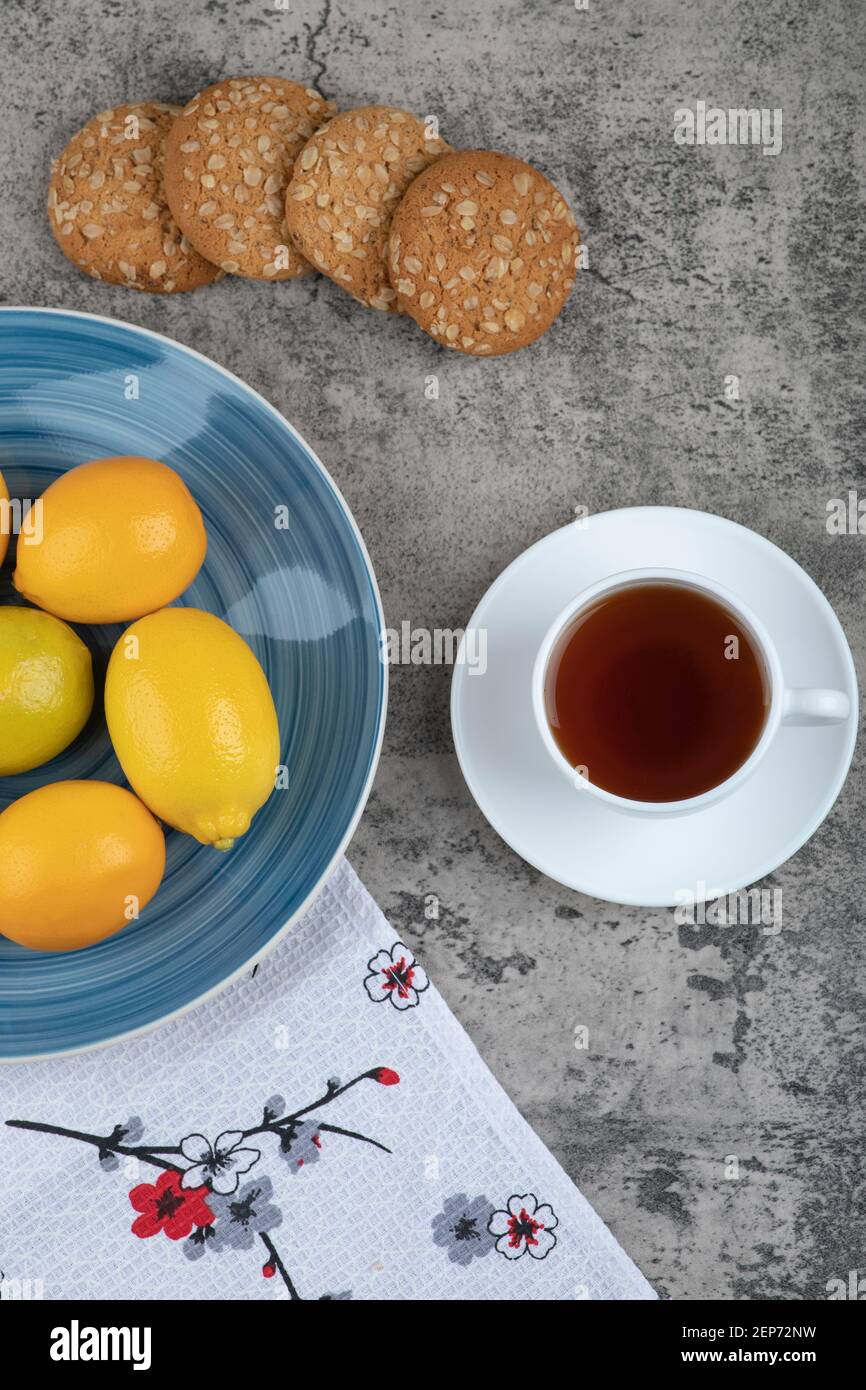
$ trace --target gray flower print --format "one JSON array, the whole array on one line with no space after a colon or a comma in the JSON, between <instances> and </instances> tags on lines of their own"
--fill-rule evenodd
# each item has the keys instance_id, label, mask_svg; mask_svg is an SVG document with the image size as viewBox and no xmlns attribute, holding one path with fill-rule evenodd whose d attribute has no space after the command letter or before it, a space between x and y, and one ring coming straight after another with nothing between
<instances>
[{"instance_id":1,"label":"gray flower print","mask_svg":"<svg viewBox=\"0 0 866 1390\"><path fill-rule=\"evenodd\" d=\"M209 1196L207 1201L216 1218L212 1225L196 1229L184 1243L184 1253L189 1260L198 1260L208 1249L218 1254L227 1249L248 1250L252 1248L258 1235L273 1230L282 1223L282 1211L272 1202L273 1186L270 1178L262 1177L245 1183L231 1196Z\"/></svg>"},{"instance_id":2,"label":"gray flower print","mask_svg":"<svg viewBox=\"0 0 866 1390\"><path fill-rule=\"evenodd\" d=\"M494 1242L487 1228L495 1209L493 1203L482 1195L470 1199L464 1192L447 1199L442 1212L433 1219L432 1226L434 1243L447 1249L449 1261L464 1266L469 1265L474 1257L484 1257L494 1248Z\"/></svg>"},{"instance_id":3,"label":"gray flower print","mask_svg":"<svg viewBox=\"0 0 866 1390\"><path fill-rule=\"evenodd\" d=\"M280 1140L279 1155L288 1164L290 1173L297 1174L321 1158L321 1138L319 1128L311 1122L300 1120L282 1130Z\"/></svg>"}]
</instances>

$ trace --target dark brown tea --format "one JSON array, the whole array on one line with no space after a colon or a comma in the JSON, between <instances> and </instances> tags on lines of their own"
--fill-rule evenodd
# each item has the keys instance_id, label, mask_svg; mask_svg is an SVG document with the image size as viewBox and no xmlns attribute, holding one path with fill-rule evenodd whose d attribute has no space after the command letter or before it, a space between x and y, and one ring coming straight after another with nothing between
<instances>
[{"instance_id":1,"label":"dark brown tea","mask_svg":"<svg viewBox=\"0 0 866 1390\"><path fill-rule=\"evenodd\" d=\"M738 618L713 596L683 584L649 581L630 584L601 596L575 617L555 646L548 666L545 692L549 724L563 756L592 783L615 795L650 802L674 801L698 796L725 781L746 761L760 739L770 704L769 680L761 654Z\"/></svg>"}]
</instances>

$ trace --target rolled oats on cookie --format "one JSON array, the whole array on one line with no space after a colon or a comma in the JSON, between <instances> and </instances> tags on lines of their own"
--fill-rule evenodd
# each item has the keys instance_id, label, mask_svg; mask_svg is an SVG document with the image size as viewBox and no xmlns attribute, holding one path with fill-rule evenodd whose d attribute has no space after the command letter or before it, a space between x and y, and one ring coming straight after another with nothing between
<instances>
[{"instance_id":1,"label":"rolled oats on cookie","mask_svg":"<svg viewBox=\"0 0 866 1390\"><path fill-rule=\"evenodd\" d=\"M222 273L191 246L172 218L165 196L163 178L164 145L167 134L180 108L164 103L146 102L121 105L98 113L72 139L52 166L48 203L50 225L61 250L75 265L96 279L144 291L170 293L191 290L220 278Z\"/></svg>"},{"instance_id":2,"label":"rolled oats on cookie","mask_svg":"<svg viewBox=\"0 0 866 1390\"><path fill-rule=\"evenodd\" d=\"M312 134L337 108L313 89L278 77L230 78L207 87L189 102L173 126L166 143L166 194L177 223L197 250L228 273L259 279L290 279L312 270L290 241L285 222L285 189L295 157Z\"/></svg>"},{"instance_id":3,"label":"rolled oats on cookie","mask_svg":"<svg viewBox=\"0 0 866 1390\"><path fill-rule=\"evenodd\" d=\"M295 246L312 264L369 307L386 311L396 309L397 294L389 281L386 264L386 247L391 217L410 181L451 148L418 118L398 108L376 105L341 113L320 128L300 152L286 194L286 220Z\"/></svg>"},{"instance_id":4,"label":"rolled oats on cookie","mask_svg":"<svg viewBox=\"0 0 866 1390\"><path fill-rule=\"evenodd\" d=\"M573 286L580 235L572 213L556 187L535 168L512 156L483 150L466 150L446 155L411 182L391 221L387 266L400 308L443 345L471 355L498 356L524 347L543 334L558 315Z\"/></svg>"}]
</instances>

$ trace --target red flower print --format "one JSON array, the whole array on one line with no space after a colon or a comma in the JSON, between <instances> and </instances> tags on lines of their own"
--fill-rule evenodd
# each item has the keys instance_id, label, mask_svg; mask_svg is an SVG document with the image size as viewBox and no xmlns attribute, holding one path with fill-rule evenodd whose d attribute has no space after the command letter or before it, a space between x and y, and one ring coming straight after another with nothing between
<instances>
[{"instance_id":1,"label":"red flower print","mask_svg":"<svg viewBox=\"0 0 866 1390\"><path fill-rule=\"evenodd\" d=\"M533 1193L510 1196L506 1209L494 1211L488 1222L487 1230L496 1238L496 1250L510 1260L517 1259L528 1253L533 1259L544 1259L556 1245L556 1238L553 1232L558 1223L557 1218L549 1204L539 1204Z\"/></svg>"},{"instance_id":2,"label":"red flower print","mask_svg":"<svg viewBox=\"0 0 866 1390\"><path fill-rule=\"evenodd\" d=\"M398 1011L416 1007L419 1001L419 994L428 988L429 982L426 973L418 963L410 950L401 942L396 942L390 951L382 949L368 963L369 974L365 977L364 984L370 998L374 1003L389 1000Z\"/></svg>"},{"instance_id":3,"label":"red flower print","mask_svg":"<svg viewBox=\"0 0 866 1390\"><path fill-rule=\"evenodd\" d=\"M386 1067L379 1067L374 1074L374 1079L380 1084L386 1086L390 1086L398 1084L400 1080L399 1074L395 1071Z\"/></svg>"},{"instance_id":4,"label":"red flower print","mask_svg":"<svg viewBox=\"0 0 866 1390\"><path fill-rule=\"evenodd\" d=\"M193 1226L202 1227L212 1224L216 1217L207 1204L208 1188L203 1186L193 1189L181 1189L181 1172L164 1171L154 1184L141 1184L130 1191L129 1198L133 1209L141 1213L132 1224L131 1231L141 1239L150 1238L163 1230L171 1241L188 1237Z\"/></svg>"},{"instance_id":5,"label":"red flower print","mask_svg":"<svg viewBox=\"0 0 866 1390\"><path fill-rule=\"evenodd\" d=\"M536 1232L542 1229L541 1224L528 1215L527 1211L522 1207L518 1215L510 1217L508 1221L508 1243L510 1247L515 1249L519 1247L521 1240L525 1240L527 1246L538 1246Z\"/></svg>"}]
</instances>

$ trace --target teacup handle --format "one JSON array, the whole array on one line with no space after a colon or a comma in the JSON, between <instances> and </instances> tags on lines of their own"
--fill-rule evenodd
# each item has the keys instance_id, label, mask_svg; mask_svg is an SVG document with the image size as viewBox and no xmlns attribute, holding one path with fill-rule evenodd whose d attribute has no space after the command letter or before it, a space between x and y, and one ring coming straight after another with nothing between
<instances>
[{"instance_id":1,"label":"teacup handle","mask_svg":"<svg viewBox=\"0 0 866 1390\"><path fill-rule=\"evenodd\" d=\"M786 688L783 695L782 712L782 722L794 725L828 725L842 722L848 718L851 706L849 697L845 692L833 689L821 688Z\"/></svg>"}]
</instances>

